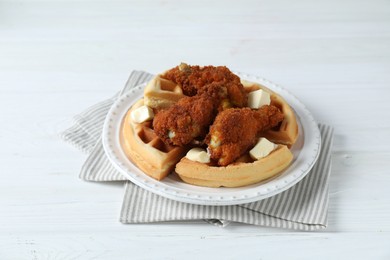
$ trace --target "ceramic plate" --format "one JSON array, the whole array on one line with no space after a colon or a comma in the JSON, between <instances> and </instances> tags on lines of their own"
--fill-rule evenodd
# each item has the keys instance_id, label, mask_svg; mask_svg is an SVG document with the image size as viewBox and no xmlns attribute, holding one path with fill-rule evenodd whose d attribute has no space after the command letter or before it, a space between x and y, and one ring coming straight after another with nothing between
<instances>
[{"instance_id":1,"label":"ceramic plate","mask_svg":"<svg viewBox=\"0 0 390 260\"><path fill-rule=\"evenodd\" d=\"M119 139L119 134L121 123L128 109L138 100L143 97L143 91L145 84L136 87L120 97L116 101L111 108L106 118L103 130L103 146L108 157L112 163L124 176L137 185L149 191L170 199L182 202L205 205L232 205L252 202L264 199L282 192L296 184L310 171L317 159L319 154L321 142L321 137L317 124L311 114L299 100L285 89L271 82L260 77L239 73L235 73L241 78L249 81L256 82L269 88L282 96L294 110L297 117L299 128L299 136L297 141L291 149L294 155L293 161L289 167L276 177L259 183L237 188L214 188L200 187L184 183L175 174L171 174L162 181L158 181L145 174L132 163L126 156L121 147Z\"/></svg>"}]
</instances>

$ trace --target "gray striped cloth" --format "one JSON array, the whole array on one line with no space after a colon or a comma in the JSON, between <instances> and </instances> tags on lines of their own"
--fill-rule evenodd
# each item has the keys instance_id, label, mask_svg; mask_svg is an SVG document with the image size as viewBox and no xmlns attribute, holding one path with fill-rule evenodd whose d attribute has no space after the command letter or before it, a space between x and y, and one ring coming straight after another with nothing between
<instances>
[{"instance_id":1,"label":"gray striped cloth","mask_svg":"<svg viewBox=\"0 0 390 260\"><path fill-rule=\"evenodd\" d=\"M270 198L251 203L233 206L204 206L179 202L165 198L145 190L127 181L125 195L122 206L120 221L124 223L144 223L165 221L188 220L198 220L202 219L212 224L220 226L225 226L232 222L236 222L264 226L312 231L325 228L327 223L328 195L328 182L331 165L331 150L333 135L333 129L326 125L319 125L322 138L322 146L319 159L308 175L301 181L290 189ZM89 155L81 170L80 178L89 181L125 181L126 179L114 168L106 157L102 146L101 137L102 128L105 117L116 97L134 87L151 79L152 75L141 71L132 72L126 85L117 95L93 106L74 117L74 125L60 134L63 139Z\"/></svg>"}]
</instances>

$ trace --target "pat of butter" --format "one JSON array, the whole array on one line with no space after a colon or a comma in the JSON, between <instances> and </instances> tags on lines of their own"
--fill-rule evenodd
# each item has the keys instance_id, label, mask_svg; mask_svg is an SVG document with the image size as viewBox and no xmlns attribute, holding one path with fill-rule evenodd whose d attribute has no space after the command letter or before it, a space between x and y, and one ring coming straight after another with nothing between
<instances>
[{"instance_id":1,"label":"pat of butter","mask_svg":"<svg viewBox=\"0 0 390 260\"><path fill-rule=\"evenodd\" d=\"M278 146L276 145L265 138L260 138L258 142L249 152L249 153L252 158L253 159L257 160L267 156L269 154Z\"/></svg>"},{"instance_id":2,"label":"pat of butter","mask_svg":"<svg viewBox=\"0 0 390 260\"><path fill-rule=\"evenodd\" d=\"M140 107L139 107L131 112L130 116L131 116L132 121L136 123L140 123L153 119L154 115L153 110L149 107L144 105Z\"/></svg>"},{"instance_id":3,"label":"pat of butter","mask_svg":"<svg viewBox=\"0 0 390 260\"><path fill-rule=\"evenodd\" d=\"M199 162L204 163L209 163L210 161L210 156L204 149L198 148L193 148L186 154L186 158L187 158L190 160Z\"/></svg>"},{"instance_id":4,"label":"pat of butter","mask_svg":"<svg viewBox=\"0 0 390 260\"><path fill-rule=\"evenodd\" d=\"M261 89L255 91L253 91L248 94L248 106L253 109L257 109L264 105L268 105L271 103L270 94L267 92Z\"/></svg>"}]
</instances>

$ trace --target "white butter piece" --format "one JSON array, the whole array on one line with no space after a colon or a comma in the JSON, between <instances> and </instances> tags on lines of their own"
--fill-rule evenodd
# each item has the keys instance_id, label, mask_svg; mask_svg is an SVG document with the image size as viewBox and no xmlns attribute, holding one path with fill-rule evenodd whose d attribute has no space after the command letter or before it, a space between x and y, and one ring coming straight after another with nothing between
<instances>
[{"instance_id":1,"label":"white butter piece","mask_svg":"<svg viewBox=\"0 0 390 260\"><path fill-rule=\"evenodd\" d=\"M133 122L138 123L140 123L153 119L154 115L153 110L149 107L144 105L132 111L130 115Z\"/></svg>"},{"instance_id":2,"label":"white butter piece","mask_svg":"<svg viewBox=\"0 0 390 260\"><path fill-rule=\"evenodd\" d=\"M198 148L193 148L186 154L186 158L187 158L190 160L199 162L204 163L209 163L210 161L210 156L204 149Z\"/></svg>"},{"instance_id":3,"label":"white butter piece","mask_svg":"<svg viewBox=\"0 0 390 260\"><path fill-rule=\"evenodd\" d=\"M248 106L253 109L257 109L264 105L269 105L271 102L270 95L271 94L261 89L258 90L254 91L253 91L248 94Z\"/></svg>"},{"instance_id":4,"label":"white butter piece","mask_svg":"<svg viewBox=\"0 0 390 260\"><path fill-rule=\"evenodd\" d=\"M249 152L250 156L253 158L251 159L257 160L267 156L269 154L278 146L267 139L265 138L260 138L258 142Z\"/></svg>"}]
</instances>

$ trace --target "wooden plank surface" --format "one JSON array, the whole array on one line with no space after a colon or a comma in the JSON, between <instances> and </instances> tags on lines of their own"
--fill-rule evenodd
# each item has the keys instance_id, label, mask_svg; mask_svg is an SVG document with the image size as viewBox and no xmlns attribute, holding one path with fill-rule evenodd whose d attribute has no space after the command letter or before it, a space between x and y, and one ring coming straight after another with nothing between
<instances>
[{"instance_id":1,"label":"wooden plank surface","mask_svg":"<svg viewBox=\"0 0 390 260\"><path fill-rule=\"evenodd\" d=\"M363 1L309 0L291 1L219 1L0 1L0 255L0 259L121 259L125 258L146 259L198 259L200 255L215 259L306 259L314 259L390 259L390 159L390 87L390 2L385 0ZM85 155L59 140L58 133L71 124L71 117L90 105L109 97L123 86L130 72L135 69L157 73L181 63L225 65L234 70L260 75L287 88L305 104L319 122L335 126L335 138L332 156L333 162L330 189L329 227L322 232L298 232L236 224L221 229L202 222L162 223L143 225L121 225L118 220L124 190L122 183L108 184L83 182L77 177Z\"/></svg>"}]
</instances>

